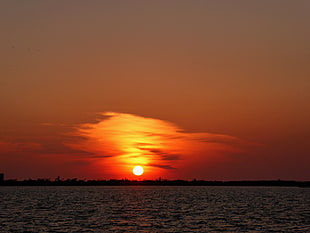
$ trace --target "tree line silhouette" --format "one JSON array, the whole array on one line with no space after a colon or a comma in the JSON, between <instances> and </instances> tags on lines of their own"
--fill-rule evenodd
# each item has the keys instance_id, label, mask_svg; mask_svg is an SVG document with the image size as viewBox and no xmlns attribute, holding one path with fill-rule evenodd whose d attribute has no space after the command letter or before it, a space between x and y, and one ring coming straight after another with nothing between
<instances>
[{"instance_id":1,"label":"tree line silhouette","mask_svg":"<svg viewBox=\"0 0 310 233\"><path fill-rule=\"evenodd\" d=\"M47 179L29 179L20 181L14 179L4 180L0 180L0 185L5 186L153 186L206 186L275 186L298 187L310 187L310 181L299 181L277 180L252 180L247 181L243 180L239 181L216 181L197 180L195 179L190 181L184 180L162 180L161 178L154 180L132 180L124 179L116 180L118 179L102 180L80 180L76 178L72 179L61 179L58 176L55 180Z\"/></svg>"}]
</instances>

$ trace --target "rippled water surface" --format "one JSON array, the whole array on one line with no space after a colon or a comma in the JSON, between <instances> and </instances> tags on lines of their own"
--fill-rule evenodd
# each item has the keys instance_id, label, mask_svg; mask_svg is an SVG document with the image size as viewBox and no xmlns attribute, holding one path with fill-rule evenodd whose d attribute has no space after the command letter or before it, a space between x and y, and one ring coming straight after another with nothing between
<instances>
[{"instance_id":1,"label":"rippled water surface","mask_svg":"<svg viewBox=\"0 0 310 233\"><path fill-rule=\"evenodd\" d=\"M194 232L310 232L310 189L304 188L247 187L193 187L129 186L113 187L106 186L102 187L0 187L0 232L7 232Z\"/></svg>"}]
</instances>

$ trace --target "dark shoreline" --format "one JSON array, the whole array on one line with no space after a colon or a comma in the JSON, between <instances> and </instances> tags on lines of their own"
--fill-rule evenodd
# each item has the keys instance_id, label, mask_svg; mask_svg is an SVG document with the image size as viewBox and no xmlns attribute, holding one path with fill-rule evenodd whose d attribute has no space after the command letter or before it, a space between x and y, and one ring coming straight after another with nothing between
<instances>
[{"instance_id":1,"label":"dark shoreline","mask_svg":"<svg viewBox=\"0 0 310 233\"><path fill-rule=\"evenodd\" d=\"M46 179L40 179L34 180L28 179L30 180L17 181L19 180L5 180L0 182L0 186L265 186L288 187L310 187L310 181L298 181L276 180L271 180L237 181L216 181L194 180L190 181L182 180L142 180L142 181L122 179L123 180L117 180L113 179L109 180L82 180L72 179L62 180L58 179L54 180Z\"/></svg>"}]
</instances>

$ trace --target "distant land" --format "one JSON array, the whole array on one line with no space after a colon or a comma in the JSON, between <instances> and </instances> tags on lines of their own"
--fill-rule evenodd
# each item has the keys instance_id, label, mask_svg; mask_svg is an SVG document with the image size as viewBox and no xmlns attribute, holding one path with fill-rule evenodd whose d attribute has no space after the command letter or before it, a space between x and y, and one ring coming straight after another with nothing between
<instances>
[{"instance_id":1,"label":"distant land","mask_svg":"<svg viewBox=\"0 0 310 233\"><path fill-rule=\"evenodd\" d=\"M183 180L161 180L160 178L155 180L133 180L123 179L119 180L115 179L105 180L78 180L77 178L71 179L60 179L59 177L54 180L48 179L29 179L21 181L11 179L9 180L4 180L0 181L0 186L276 186L281 187L310 187L310 181L301 181L279 180L252 180L230 181L213 181L197 180L195 179L191 181Z\"/></svg>"}]
</instances>

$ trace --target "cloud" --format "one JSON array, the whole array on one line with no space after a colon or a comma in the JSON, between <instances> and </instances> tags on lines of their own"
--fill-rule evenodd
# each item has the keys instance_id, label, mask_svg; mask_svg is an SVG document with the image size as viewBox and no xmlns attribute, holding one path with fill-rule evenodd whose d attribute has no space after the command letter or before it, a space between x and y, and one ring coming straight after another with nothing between
<instances>
[{"instance_id":1,"label":"cloud","mask_svg":"<svg viewBox=\"0 0 310 233\"><path fill-rule=\"evenodd\" d=\"M139 116L132 114L112 112L101 113L101 119L94 123L90 123L82 124L75 128L70 134L73 138L70 142L66 142L66 145L75 150L84 151L92 154L92 158L98 158L110 164L115 164L119 166L133 166L138 164L150 167L165 169L170 169L177 168L179 164L191 160L197 160L198 163L202 161L207 157L211 157L229 153L235 153L240 151L243 141L235 137L227 135L207 133L196 133L188 132L184 130L172 123L167 121Z\"/></svg>"},{"instance_id":2,"label":"cloud","mask_svg":"<svg viewBox=\"0 0 310 233\"><path fill-rule=\"evenodd\" d=\"M38 143L30 142L19 142L3 140L0 140L0 153L9 153L31 151L37 151L42 149L42 145Z\"/></svg>"},{"instance_id":3,"label":"cloud","mask_svg":"<svg viewBox=\"0 0 310 233\"><path fill-rule=\"evenodd\" d=\"M148 151L150 153L155 154L161 158L161 160L178 160L180 159L180 155L168 153L162 150L153 148L150 148L136 147L142 150Z\"/></svg>"},{"instance_id":4,"label":"cloud","mask_svg":"<svg viewBox=\"0 0 310 233\"><path fill-rule=\"evenodd\" d=\"M158 167L158 168L167 169L177 169L169 165L154 164L149 164L149 166Z\"/></svg>"}]
</instances>

